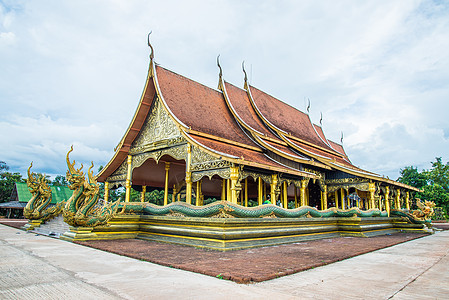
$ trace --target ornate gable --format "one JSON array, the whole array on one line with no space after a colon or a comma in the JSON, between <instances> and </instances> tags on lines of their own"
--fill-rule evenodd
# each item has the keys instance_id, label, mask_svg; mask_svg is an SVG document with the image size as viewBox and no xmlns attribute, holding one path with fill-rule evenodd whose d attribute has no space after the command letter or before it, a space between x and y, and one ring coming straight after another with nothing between
<instances>
[{"instance_id":1,"label":"ornate gable","mask_svg":"<svg viewBox=\"0 0 449 300\"><path fill-rule=\"evenodd\" d=\"M157 97L153 102L153 104L139 134L131 146L129 153L133 155L154 150L171 145L180 143L184 141L181 135L180 130L164 108L160 100Z\"/></svg>"}]
</instances>

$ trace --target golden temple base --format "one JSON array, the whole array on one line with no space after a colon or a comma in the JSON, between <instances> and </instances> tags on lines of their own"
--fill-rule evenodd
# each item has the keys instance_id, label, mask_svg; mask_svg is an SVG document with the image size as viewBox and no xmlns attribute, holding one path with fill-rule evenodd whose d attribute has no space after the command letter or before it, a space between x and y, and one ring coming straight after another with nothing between
<instances>
[{"instance_id":1,"label":"golden temple base","mask_svg":"<svg viewBox=\"0 0 449 300\"><path fill-rule=\"evenodd\" d=\"M99 226L94 228L78 227L73 227L60 238L65 240L76 241L134 238L162 242L172 243L223 251L275 245L318 239L346 236L368 237L406 231L426 232L422 225L408 223L400 218L379 217L375 218L360 218L356 217L348 218L221 218L168 217L141 215L118 215L111 220L107 226Z\"/></svg>"},{"instance_id":2,"label":"golden temple base","mask_svg":"<svg viewBox=\"0 0 449 300\"><path fill-rule=\"evenodd\" d=\"M29 231L34 229L38 227L40 227L40 225L44 222L41 220L29 220L28 223L23 226L23 229Z\"/></svg>"}]
</instances>

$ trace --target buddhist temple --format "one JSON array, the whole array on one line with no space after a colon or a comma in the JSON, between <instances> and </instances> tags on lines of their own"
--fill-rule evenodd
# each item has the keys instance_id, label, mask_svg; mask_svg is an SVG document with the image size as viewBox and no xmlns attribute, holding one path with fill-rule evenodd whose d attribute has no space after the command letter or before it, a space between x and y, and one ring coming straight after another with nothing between
<instances>
[{"instance_id":1,"label":"buddhist temple","mask_svg":"<svg viewBox=\"0 0 449 300\"><path fill-rule=\"evenodd\" d=\"M142 95L132 119L108 164L95 177L92 172L93 162L86 174L69 159L73 146L67 154L67 180L73 193L62 209L63 219L71 228L60 237L68 241L81 240L135 238L188 245L224 251L340 236L359 236L366 237L400 231L424 231L430 220L426 214L410 211L413 194L417 189L357 167L350 161L342 145L327 138L321 126L312 122L309 115L249 84L243 64L244 86L239 88L225 80L218 58L218 88L210 88L156 64L152 45L148 42L151 52L148 73ZM126 188L125 201L109 201L109 190ZM147 201L146 193L156 190L163 194L163 202L158 205ZM36 190L40 183L29 173L28 187ZM99 202L99 182L104 182L104 202ZM27 228L39 226L43 222L36 217ZM141 193L140 199L131 198L132 189ZM45 214L53 217L62 212L46 210ZM34 202L42 201L35 192Z\"/></svg>"},{"instance_id":2,"label":"buddhist temple","mask_svg":"<svg viewBox=\"0 0 449 300\"><path fill-rule=\"evenodd\" d=\"M390 210L390 199L392 208L409 208L409 192L417 189L354 166L346 154L342 145L326 138L321 126L313 123L308 115L249 84L244 68L244 86L240 88L226 81L223 76L219 61L218 89L210 88L155 64L152 51L148 74L143 93L134 116L120 143L116 147L114 156L97 177L98 181L105 182L106 189L125 187L128 202L131 187L144 193L149 189L159 188L165 190L164 205L177 201L201 206L205 198L212 197L247 207L251 200L262 206L267 200L286 208L308 206L323 210L333 207L341 209L352 208Z\"/></svg>"}]
</instances>

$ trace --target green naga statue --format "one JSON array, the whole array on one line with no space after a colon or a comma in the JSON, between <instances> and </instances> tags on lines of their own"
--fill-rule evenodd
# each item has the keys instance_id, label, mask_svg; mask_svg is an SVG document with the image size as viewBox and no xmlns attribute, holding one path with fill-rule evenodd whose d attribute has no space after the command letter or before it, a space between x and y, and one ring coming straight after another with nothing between
<instances>
[{"instance_id":1,"label":"green naga statue","mask_svg":"<svg viewBox=\"0 0 449 300\"><path fill-rule=\"evenodd\" d=\"M92 227L106 224L113 216L117 211L119 204L119 200L113 203L102 206L99 206L99 186L91 170L93 167L93 161L88 171L87 181L82 171L83 165L78 169L75 169L75 161L70 162L69 155L73 150L73 145L66 156L68 169L66 176L69 183L69 188L74 191L66 204L63 211L63 217L65 222L70 225L76 227L80 226L85 227Z\"/></svg>"},{"instance_id":2,"label":"green naga statue","mask_svg":"<svg viewBox=\"0 0 449 300\"><path fill-rule=\"evenodd\" d=\"M33 220L39 220L43 222L52 218L60 214L65 204L65 201L59 203L52 207L48 207L51 202L52 198L52 194L51 189L48 185L45 176L41 174L31 173L30 170L34 164L31 162L28 172L27 185L32 196L24 209L24 215L26 219Z\"/></svg>"}]
</instances>

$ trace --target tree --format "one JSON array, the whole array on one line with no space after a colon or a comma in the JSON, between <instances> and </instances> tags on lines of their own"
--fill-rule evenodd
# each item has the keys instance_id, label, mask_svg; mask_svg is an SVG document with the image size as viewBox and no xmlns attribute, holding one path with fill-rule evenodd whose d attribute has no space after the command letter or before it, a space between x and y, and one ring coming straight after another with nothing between
<instances>
[{"instance_id":1,"label":"tree","mask_svg":"<svg viewBox=\"0 0 449 300\"><path fill-rule=\"evenodd\" d=\"M4 161L0 161L0 202L6 202L10 199L12 192L14 188L15 182L24 182L24 181L20 173L14 173L8 172L9 168L5 162Z\"/></svg>"},{"instance_id":2,"label":"tree","mask_svg":"<svg viewBox=\"0 0 449 300\"><path fill-rule=\"evenodd\" d=\"M445 164L442 161L441 157L436 157L434 162L432 162L432 167L428 170L424 170L420 173L415 167L411 166L401 169L401 175L398 179L398 181L415 187L421 189L422 192L416 192L416 197L422 200L433 201L437 207L442 207L446 214L449 212L449 162Z\"/></svg>"},{"instance_id":3,"label":"tree","mask_svg":"<svg viewBox=\"0 0 449 300\"><path fill-rule=\"evenodd\" d=\"M449 193L447 193L441 185L437 184L431 184L433 185L428 185L423 188L423 192L422 193L418 193L418 196L426 200L435 202L438 206L444 208L447 212L447 208L449 208Z\"/></svg>"},{"instance_id":4,"label":"tree","mask_svg":"<svg viewBox=\"0 0 449 300\"><path fill-rule=\"evenodd\" d=\"M57 175L53 181L52 180L52 185L55 186L67 186L68 184L68 183L65 176L61 175Z\"/></svg>"},{"instance_id":5,"label":"tree","mask_svg":"<svg viewBox=\"0 0 449 300\"><path fill-rule=\"evenodd\" d=\"M2 173L9 170L9 166L7 166L6 162L2 161L0 161L0 173Z\"/></svg>"},{"instance_id":6,"label":"tree","mask_svg":"<svg viewBox=\"0 0 449 300\"><path fill-rule=\"evenodd\" d=\"M406 184L420 189L427 185L427 178L426 174L418 172L418 168L411 166L407 167L404 167L406 168L400 170L400 176L397 181Z\"/></svg>"},{"instance_id":7,"label":"tree","mask_svg":"<svg viewBox=\"0 0 449 300\"><path fill-rule=\"evenodd\" d=\"M444 189L447 194L449 191L449 162L445 164L442 163L442 161L441 157L437 157L435 162L432 162L432 168L424 173L426 174L426 175L431 184L437 184L442 188Z\"/></svg>"}]
</instances>

